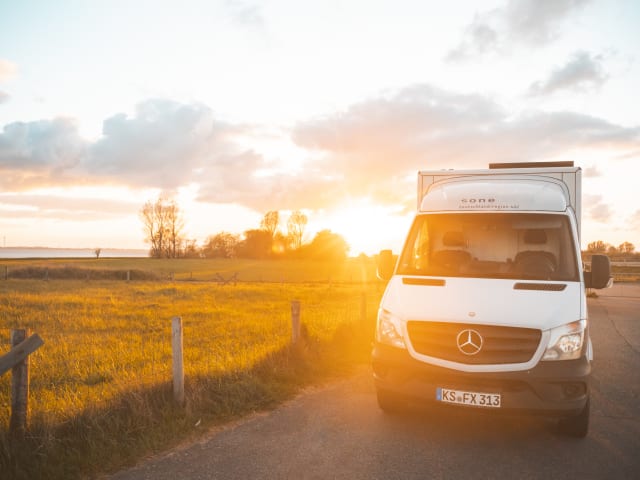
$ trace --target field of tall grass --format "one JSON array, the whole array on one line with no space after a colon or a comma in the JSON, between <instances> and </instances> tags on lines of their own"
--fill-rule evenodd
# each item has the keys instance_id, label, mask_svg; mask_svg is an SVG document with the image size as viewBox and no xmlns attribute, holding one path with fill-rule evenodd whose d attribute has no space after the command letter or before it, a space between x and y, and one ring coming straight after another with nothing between
<instances>
[{"instance_id":1,"label":"field of tall grass","mask_svg":"<svg viewBox=\"0 0 640 480\"><path fill-rule=\"evenodd\" d=\"M60 267L82 272L81 279L0 279L0 355L9 350L9 331L14 328L27 328L43 337L45 344L30 357L31 378L29 428L24 440L10 438L7 432L10 413L10 373L0 377L0 471L3 478L73 478L90 477L129 465L144 455L167 448L205 431L208 427L256 410L271 408L297 392L301 387L346 373L356 365L367 362L381 285L368 277L372 267L360 260L338 265L295 263L284 265L254 262L252 268L244 263L166 262L149 259L96 260L43 262L51 272ZM186 404L184 408L173 403L171 377L171 318L178 315L183 319ZM91 280L100 268L153 272L160 279L152 281ZM291 334L290 303L295 299L300 301L305 340L294 346L290 345ZM213 281L216 273L226 278L229 272L241 272L255 280L226 285ZM43 267L40 261L12 261L9 270ZM96 270L86 278L84 269Z\"/></svg>"}]
</instances>

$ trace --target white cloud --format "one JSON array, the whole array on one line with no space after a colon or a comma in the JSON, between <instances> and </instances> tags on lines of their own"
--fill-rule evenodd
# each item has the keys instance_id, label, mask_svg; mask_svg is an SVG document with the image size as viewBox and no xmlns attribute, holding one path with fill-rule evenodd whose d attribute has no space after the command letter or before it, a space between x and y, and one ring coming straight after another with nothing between
<instances>
[{"instance_id":1,"label":"white cloud","mask_svg":"<svg viewBox=\"0 0 640 480\"><path fill-rule=\"evenodd\" d=\"M584 170L584 174L586 178L594 178L603 176L597 165L591 165L593 166L586 167Z\"/></svg>"},{"instance_id":2,"label":"white cloud","mask_svg":"<svg viewBox=\"0 0 640 480\"><path fill-rule=\"evenodd\" d=\"M620 152L637 151L640 144L640 127L629 128L610 123L602 119L572 112L549 112L533 111L512 115L490 98L482 95L466 95L438 89L428 85L417 85L392 94L353 105L345 111L329 116L301 123L294 128L293 137L300 147L322 152L324 156L318 167L344 185L343 193L332 191L333 204L338 204L346 195L369 197L390 203L413 202L412 184L417 169L484 168L491 162L536 161L571 159L577 150L588 148ZM603 205L592 212L599 219L609 214Z\"/></svg>"},{"instance_id":3,"label":"white cloud","mask_svg":"<svg viewBox=\"0 0 640 480\"><path fill-rule=\"evenodd\" d=\"M43 120L31 122L16 122L5 126L0 134L0 172L2 172L1 184L6 185L10 184L14 186L21 184L23 187L49 181L60 180L71 170L79 164L86 151L86 143L80 138L75 121L67 118L57 118L52 120Z\"/></svg>"},{"instance_id":4,"label":"white cloud","mask_svg":"<svg viewBox=\"0 0 640 480\"><path fill-rule=\"evenodd\" d=\"M530 87L528 93L532 96L550 95L558 91L567 90L579 92L587 92L599 89L608 79L607 75L602 64L603 57L599 55L595 57L584 51L580 51L573 54L566 64L553 70L546 80L534 82Z\"/></svg>"},{"instance_id":5,"label":"white cloud","mask_svg":"<svg viewBox=\"0 0 640 480\"><path fill-rule=\"evenodd\" d=\"M466 28L461 43L447 54L447 59L453 61L465 60L475 56L493 53L503 53L510 50L516 44L532 47L537 47L550 43L559 37L561 28L563 22L591 0L509 0L504 7L497 8L487 12L476 13L472 21Z\"/></svg>"},{"instance_id":6,"label":"white cloud","mask_svg":"<svg viewBox=\"0 0 640 480\"><path fill-rule=\"evenodd\" d=\"M259 6L253 3L241 0L227 0L225 6L234 24L244 27L261 31L265 29L265 21L261 10Z\"/></svg>"},{"instance_id":7,"label":"white cloud","mask_svg":"<svg viewBox=\"0 0 640 480\"><path fill-rule=\"evenodd\" d=\"M0 104L7 102L9 100L10 96L9 94L1 90L0 91Z\"/></svg>"},{"instance_id":8,"label":"white cloud","mask_svg":"<svg viewBox=\"0 0 640 480\"><path fill-rule=\"evenodd\" d=\"M123 113L112 116L103 122L103 137L93 144L84 166L88 173L128 184L145 187L151 186L166 189L173 189L191 182L199 177L199 171L214 164L225 165L233 162L233 139L234 127L215 120L210 108L202 104L184 104L164 99L151 99L138 105L134 115L130 117Z\"/></svg>"},{"instance_id":9,"label":"white cloud","mask_svg":"<svg viewBox=\"0 0 640 480\"><path fill-rule=\"evenodd\" d=\"M583 202L587 215L592 220L601 223L608 223L612 220L613 212L611 206L603 201L602 195L583 194Z\"/></svg>"},{"instance_id":10,"label":"white cloud","mask_svg":"<svg viewBox=\"0 0 640 480\"><path fill-rule=\"evenodd\" d=\"M186 104L164 99L153 99L139 104L132 115L120 113L105 120L102 138L92 143L81 140L73 121L67 119L9 124L0 135L0 168L3 185L13 192L31 185L53 185L69 183L106 184L174 191L187 185L196 185L198 201L240 205L256 210L328 209L354 199L369 198L378 203L401 206L411 205L415 199L413 185L416 170L434 168L483 168L490 162L537 161L566 158L575 150L587 148L612 150L622 155L640 150L640 127L626 128L598 118L571 112L525 112L515 116L490 97L478 94L464 94L424 84L411 86L354 104L343 111L299 123L289 131L302 167L286 169L272 155L269 160L259 149L260 130L251 126L231 124L217 120L209 106L197 103ZM594 205L592 215L604 219L609 213L604 206ZM596 175L598 165L592 165L586 175Z\"/></svg>"},{"instance_id":11,"label":"white cloud","mask_svg":"<svg viewBox=\"0 0 640 480\"><path fill-rule=\"evenodd\" d=\"M468 95L438 89L428 85L419 85L398 91L394 95L369 100L352 106L343 113L299 124L294 131L294 140L302 147L324 150L332 155L328 171L348 171L354 177L382 179L419 168L439 168L472 166L476 167L499 161L524 161L550 158L579 147L613 147L621 151L636 150L640 144L640 127L627 128L610 123L602 119L572 112L545 112L533 111L512 115L489 97L476 94Z\"/></svg>"}]
</instances>

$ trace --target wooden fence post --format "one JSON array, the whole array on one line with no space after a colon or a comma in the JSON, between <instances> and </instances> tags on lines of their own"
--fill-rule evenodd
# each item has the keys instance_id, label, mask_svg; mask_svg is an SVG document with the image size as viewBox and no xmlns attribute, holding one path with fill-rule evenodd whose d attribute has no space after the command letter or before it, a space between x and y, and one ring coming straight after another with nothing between
<instances>
[{"instance_id":1,"label":"wooden fence post","mask_svg":"<svg viewBox=\"0 0 640 480\"><path fill-rule=\"evenodd\" d=\"M173 363L173 387L174 399L179 405L184 406L185 402L184 379L183 354L183 334L182 321L181 317L172 317L172 341Z\"/></svg>"},{"instance_id":2,"label":"wooden fence post","mask_svg":"<svg viewBox=\"0 0 640 480\"><path fill-rule=\"evenodd\" d=\"M292 333L292 344L296 344L300 339L301 324L300 319L300 311L301 309L299 300L293 300L291 303L291 311Z\"/></svg>"},{"instance_id":3,"label":"wooden fence post","mask_svg":"<svg viewBox=\"0 0 640 480\"><path fill-rule=\"evenodd\" d=\"M9 430L11 435L19 438L23 438L26 431L27 423L27 419L29 388L29 358L27 355L23 360L18 363L12 368L11 409L11 413ZM11 344L13 349L25 340L28 332L24 329L15 329L11 331Z\"/></svg>"}]
</instances>

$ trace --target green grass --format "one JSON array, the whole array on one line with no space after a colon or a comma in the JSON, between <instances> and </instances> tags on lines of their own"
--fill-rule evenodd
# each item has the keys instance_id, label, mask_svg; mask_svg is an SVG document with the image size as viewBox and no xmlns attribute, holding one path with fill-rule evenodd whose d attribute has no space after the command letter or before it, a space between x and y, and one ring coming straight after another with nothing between
<instances>
[{"instance_id":1,"label":"green grass","mask_svg":"<svg viewBox=\"0 0 640 480\"><path fill-rule=\"evenodd\" d=\"M246 282L287 283L351 283L376 282L375 263L372 258L350 258L343 262L304 260L262 260L240 259L166 259L132 258L74 259L52 259L0 260L0 278L4 278L7 271L10 278L14 278L19 270L41 268L36 278L44 278L46 269L52 270L73 269L87 271L97 272L110 270L120 272L121 278L126 278L126 271L145 272L163 279L206 281L218 281L218 275L226 279L236 274L239 281Z\"/></svg>"},{"instance_id":2,"label":"green grass","mask_svg":"<svg viewBox=\"0 0 640 480\"><path fill-rule=\"evenodd\" d=\"M24 441L11 440L6 432L9 421L10 374L0 376L0 470L3 478L82 478L128 466L144 455L167 448L204 431L207 427L256 410L272 408L306 385L349 372L356 364L367 362L377 306L383 287L376 283L316 283L328 272L349 271L345 265L324 265L308 271L309 263L278 265L268 262L254 264L254 271L243 263L206 261L182 263L151 260L100 260L74 262L73 268L135 268L146 272L172 268L176 277L193 274L204 277L222 266L266 279L268 273L271 283L242 283L224 286L211 282L44 280L0 280L0 354L8 350L9 331L13 328L29 328L43 338L46 344L31 356L30 429ZM172 402L171 365L171 318L178 315L183 319L185 376L187 404L183 409ZM291 347L290 305L293 298L301 302L306 341ZM285 270L300 283L281 282L276 278ZM366 317L361 319L362 294L366 302ZM12 263L11 268L25 268L25 261ZM50 269L64 262L50 261Z\"/></svg>"}]
</instances>

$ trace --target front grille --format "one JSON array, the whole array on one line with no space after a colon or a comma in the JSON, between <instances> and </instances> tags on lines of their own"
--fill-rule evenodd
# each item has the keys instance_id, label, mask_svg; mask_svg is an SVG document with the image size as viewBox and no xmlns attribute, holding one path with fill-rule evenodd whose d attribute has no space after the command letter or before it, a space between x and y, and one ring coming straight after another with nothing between
<instances>
[{"instance_id":1,"label":"front grille","mask_svg":"<svg viewBox=\"0 0 640 480\"><path fill-rule=\"evenodd\" d=\"M421 321L408 321L407 326L410 341L416 351L421 354L453 362L478 365L524 363L530 360L539 346L541 331L536 329L469 324ZM477 332L482 338L482 345L478 353L471 355L464 354L458 347L458 336L467 329ZM462 334L461 338L468 338L467 334Z\"/></svg>"}]
</instances>

